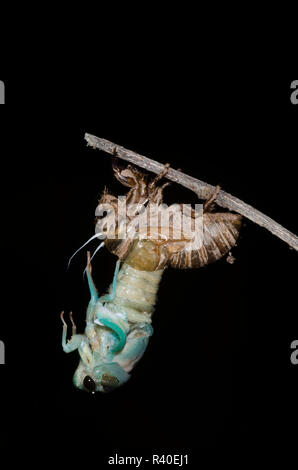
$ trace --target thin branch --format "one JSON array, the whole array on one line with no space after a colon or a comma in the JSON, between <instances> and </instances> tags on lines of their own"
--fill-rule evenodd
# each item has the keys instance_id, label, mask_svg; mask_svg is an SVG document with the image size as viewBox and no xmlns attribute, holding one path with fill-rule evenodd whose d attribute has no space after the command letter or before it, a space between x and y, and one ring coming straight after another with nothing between
<instances>
[{"instance_id":1,"label":"thin branch","mask_svg":"<svg viewBox=\"0 0 298 470\"><path fill-rule=\"evenodd\" d=\"M273 234L288 244L292 248L298 251L298 237L270 218L239 199L221 190L216 197L216 203L223 208L239 213L257 224L267 229ZM125 160L146 170L158 174L164 169L164 165L137 153L115 144L109 141L86 133L85 139L89 145L110 154L115 155L121 159ZM197 194L199 199L206 200L213 194L216 188L209 184L176 170L169 168L166 178L183 186L189 189Z\"/></svg>"}]
</instances>

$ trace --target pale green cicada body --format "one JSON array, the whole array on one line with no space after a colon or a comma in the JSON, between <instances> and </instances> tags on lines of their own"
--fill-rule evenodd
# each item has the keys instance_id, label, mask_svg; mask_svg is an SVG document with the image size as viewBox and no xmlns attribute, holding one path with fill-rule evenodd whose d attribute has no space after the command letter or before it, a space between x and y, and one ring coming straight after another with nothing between
<instances>
[{"instance_id":1,"label":"pale green cicada body","mask_svg":"<svg viewBox=\"0 0 298 470\"><path fill-rule=\"evenodd\" d=\"M117 261L113 282L109 294L99 297L91 273L90 255L88 251L88 259L86 271L91 298L87 310L85 334L76 334L76 327L70 314L72 325L72 336L70 341L66 341L67 328L62 311L63 331L62 342L63 350L68 353L78 349L80 357L80 362L73 378L74 385L78 388L93 393L98 392L108 392L122 385L129 379L131 370L143 355L153 331L151 324L150 305L154 304L159 282L161 277L161 271L151 272L137 271L124 263L120 271L120 260ZM131 291L136 289L136 285L146 285L145 289L138 288L141 294L132 296ZM146 301L148 306L146 312Z\"/></svg>"}]
</instances>

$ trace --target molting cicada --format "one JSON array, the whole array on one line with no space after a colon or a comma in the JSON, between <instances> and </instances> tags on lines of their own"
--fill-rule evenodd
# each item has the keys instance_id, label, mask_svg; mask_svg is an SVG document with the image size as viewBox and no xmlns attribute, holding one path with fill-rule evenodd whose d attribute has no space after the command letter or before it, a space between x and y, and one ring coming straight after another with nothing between
<instances>
[{"instance_id":1,"label":"molting cicada","mask_svg":"<svg viewBox=\"0 0 298 470\"><path fill-rule=\"evenodd\" d=\"M230 212L214 212L217 191L198 210L181 204L175 204L168 207L163 203L163 190L170 182L160 183L167 172L169 165L165 165L164 171L150 180L147 176L130 165L124 169L119 168L114 159L113 164L114 174L118 181L129 189L125 199L125 204L116 197L105 190L96 209L96 225L94 238L103 240L95 252L103 245L118 258L112 283L107 294L99 296L92 277L91 259L88 251L86 270L91 299L88 306L86 318L86 328L84 334L76 334L76 328L71 315L72 329L72 338L66 341L67 327L62 312L63 330L62 345L65 353L78 349L80 356L80 362L73 379L76 387L93 393L97 391L106 392L117 388L129 379L131 370L143 355L153 331L151 319L156 301L158 288L164 270L168 267L183 269L190 268L198 268L220 259L235 245L241 225L241 216Z\"/></svg>"}]
</instances>

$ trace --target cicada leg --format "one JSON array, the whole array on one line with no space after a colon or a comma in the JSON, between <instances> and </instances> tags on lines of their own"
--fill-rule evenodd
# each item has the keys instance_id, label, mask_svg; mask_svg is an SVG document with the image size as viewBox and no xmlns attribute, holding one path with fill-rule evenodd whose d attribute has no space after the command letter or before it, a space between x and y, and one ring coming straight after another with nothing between
<instances>
[{"instance_id":1,"label":"cicada leg","mask_svg":"<svg viewBox=\"0 0 298 470\"><path fill-rule=\"evenodd\" d=\"M69 353L78 349L80 355L83 362L87 365L91 364L92 358L92 354L87 337L81 334L76 334L76 326L74 322L72 317L72 313L70 311L70 317L72 325L72 334L71 339L67 342L67 325L64 319L64 312L62 311L60 316L63 324L62 345L64 352Z\"/></svg>"},{"instance_id":2,"label":"cicada leg","mask_svg":"<svg viewBox=\"0 0 298 470\"><path fill-rule=\"evenodd\" d=\"M90 292L91 300L92 301L95 303L98 299L98 293L91 274L92 270L92 266L90 260L90 253L91 252L87 251L87 263L86 270L89 288Z\"/></svg>"},{"instance_id":3,"label":"cicada leg","mask_svg":"<svg viewBox=\"0 0 298 470\"><path fill-rule=\"evenodd\" d=\"M170 163L166 163L163 170L155 176L149 184L148 186L151 191L156 185L168 172L170 165Z\"/></svg>"},{"instance_id":4,"label":"cicada leg","mask_svg":"<svg viewBox=\"0 0 298 470\"><path fill-rule=\"evenodd\" d=\"M114 273L112 285L112 290L110 294L107 294L100 297L100 300L102 303L107 302L111 302L114 300L116 292L117 283L117 279L121 262L122 261L118 260L117 261Z\"/></svg>"},{"instance_id":5,"label":"cicada leg","mask_svg":"<svg viewBox=\"0 0 298 470\"><path fill-rule=\"evenodd\" d=\"M211 212L214 206L215 201L220 190L221 189L219 185L217 185L215 190L213 194L204 202L203 207L203 211L206 212Z\"/></svg>"},{"instance_id":6,"label":"cicada leg","mask_svg":"<svg viewBox=\"0 0 298 470\"><path fill-rule=\"evenodd\" d=\"M68 353L73 351L79 348L80 344L81 344L83 335L77 335L76 332L76 327L73 321L72 316L72 312L70 312L70 316L72 324L72 334L71 338L68 342L67 339L67 325L64 319L64 311L62 311L60 315L63 325L62 341L62 345L64 352Z\"/></svg>"},{"instance_id":7,"label":"cicada leg","mask_svg":"<svg viewBox=\"0 0 298 470\"><path fill-rule=\"evenodd\" d=\"M114 273L112 284L112 289L111 293L104 295L99 298L97 290L92 277L92 268L90 260L90 252L87 252L87 263L86 270L89 288L91 297L87 311L87 322L93 321L94 314L93 309L96 304L98 300L102 303L109 302L113 301L115 297L117 284L117 279L120 267L121 261L119 260L117 261Z\"/></svg>"},{"instance_id":8,"label":"cicada leg","mask_svg":"<svg viewBox=\"0 0 298 470\"><path fill-rule=\"evenodd\" d=\"M98 323L105 326L114 332L117 342L112 352L120 351L124 347L126 340L126 334L128 329L124 321L119 320L111 313L106 309L102 312L103 308L101 308L104 302L112 302L115 297L117 284L117 278L120 266L120 260L117 261L114 273L111 293L104 295L99 298L95 285L92 278L91 271L92 271L90 259L90 254L88 251L87 256L87 265L86 270L88 281L91 297L87 311L87 322L89 331L88 338L91 333L90 329L94 328L93 323L96 317Z\"/></svg>"},{"instance_id":9,"label":"cicada leg","mask_svg":"<svg viewBox=\"0 0 298 470\"><path fill-rule=\"evenodd\" d=\"M87 277L90 293L90 299L89 304L87 310L86 319L86 323L89 324L89 328L92 323L94 319L94 309L98 300L98 293L94 282L92 276L92 267L90 259L90 253L91 252L87 251L87 260L86 271Z\"/></svg>"},{"instance_id":10,"label":"cicada leg","mask_svg":"<svg viewBox=\"0 0 298 470\"><path fill-rule=\"evenodd\" d=\"M163 197L163 191L167 186L171 184L170 182L166 182L162 185L161 186L157 186L157 184L168 172L170 165L169 163L166 163L162 172L156 175L149 184L148 187L149 200L153 203L157 204L158 205L162 203Z\"/></svg>"}]
</instances>

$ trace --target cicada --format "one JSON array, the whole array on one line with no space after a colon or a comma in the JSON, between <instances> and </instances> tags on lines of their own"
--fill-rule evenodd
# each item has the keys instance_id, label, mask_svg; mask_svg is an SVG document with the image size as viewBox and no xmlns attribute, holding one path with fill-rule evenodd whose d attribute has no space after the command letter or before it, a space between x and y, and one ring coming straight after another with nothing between
<instances>
[{"instance_id":1,"label":"cicada","mask_svg":"<svg viewBox=\"0 0 298 470\"><path fill-rule=\"evenodd\" d=\"M99 296L92 276L91 259L88 251L86 271L90 293L90 301L87 309L85 334L76 334L76 328L71 315L72 329L72 338L67 342L67 326L62 313L63 328L62 345L65 352L70 352L78 349L80 361L73 380L76 387L89 392L107 392L116 388L125 383L130 378L130 372L143 355L154 330L151 325L159 284L164 270L168 267L183 269L201 267L224 257L236 243L241 225L241 216L235 213L214 211L217 191L198 210L181 204L175 204L168 207L163 202L163 191L170 182L162 183L162 178L166 175L169 165L165 165L164 172L151 178L130 165L122 170L114 159L113 164L114 175L121 184L130 189L125 198L120 199L105 190L95 211L96 217L95 235L91 237L103 240L98 249L103 245L118 258L112 283L107 294ZM185 222L181 228L181 221Z\"/></svg>"}]
</instances>

